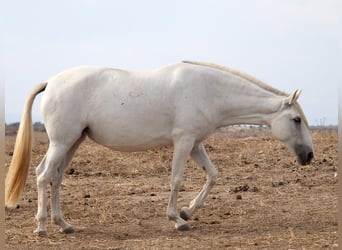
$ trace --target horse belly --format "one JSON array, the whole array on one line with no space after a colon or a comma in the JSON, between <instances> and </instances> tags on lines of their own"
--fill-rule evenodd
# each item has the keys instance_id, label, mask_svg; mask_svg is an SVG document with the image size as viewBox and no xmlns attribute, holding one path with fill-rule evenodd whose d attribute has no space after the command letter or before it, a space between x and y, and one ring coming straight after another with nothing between
<instances>
[{"instance_id":1,"label":"horse belly","mask_svg":"<svg viewBox=\"0 0 342 250\"><path fill-rule=\"evenodd\" d=\"M115 109L98 119L94 116L93 122L90 122L88 128L88 136L98 143L114 150L123 151L140 151L164 145L168 145L172 143L172 120L170 114L165 114L155 110L156 106L150 109L138 107L124 110Z\"/></svg>"},{"instance_id":2,"label":"horse belly","mask_svg":"<svg viewBox=\"0 0 342 250\"><path fill-rule=\"evenodd\" d=\"M88 135L91 139L100 144L114 150L132 152L137 151L141 151L160 146L172 144L172 140L171 137L163 135L163 136L155 134L145 134L144 131L129 131L127 130L116 133L115 131L111 130L110 133L107 133L103 130L95 130L91 128L88 131Z\"/></svg>"},{"instance_id":3,"label":"horse belly","mask_svg":"<svg viewBox=\"0 0 342 250\"><path fill-rule=\"evenodd\" d=\"M120 138L121 141L114 141L107 140L105 141L101 140L97 140L97 138L94 138L90 136L94 141L104 146L116 151L129 152L131 152L144 151L149 149L172 144L172 141L168 139L159 138L151 140L137 141L135 137L134 139L128 137L126 138ZM113 138L116 139L118 138Z\"/></svg>"}]
</instances>

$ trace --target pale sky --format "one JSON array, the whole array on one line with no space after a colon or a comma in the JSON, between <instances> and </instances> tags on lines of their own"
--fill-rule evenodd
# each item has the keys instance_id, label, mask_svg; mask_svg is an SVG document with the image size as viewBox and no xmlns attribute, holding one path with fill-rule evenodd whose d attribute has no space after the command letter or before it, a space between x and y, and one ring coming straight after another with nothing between
<instances>
[{"instance_id":1,"label":"pale sky","mask_svg":"<svg viewBox=\"0 0 342 250\"><path fill-rule=\"evenodd\" d=\"M342 0L245 0L241 1L227 0L180 0L166 1L150 0L138 1L106 0L40 1L36 0L24 1L11 0L2 2L0 12L0 23L1 37L0 44L1 72L5 81L5 122L9 123L19 121L26 96L35 85L68 68L79 65L92 65L141 70L152 69L184 60L194 60L214 62L235 68L248 73L276 88L290 93L297 89L304 89L299 101L311 125L324 125L337 124L338 87L342 80L341 54L342 48ZM33 121L42 121L39 110L40 98L36 98L33 110Z\"/></svg>"}]
</instances>

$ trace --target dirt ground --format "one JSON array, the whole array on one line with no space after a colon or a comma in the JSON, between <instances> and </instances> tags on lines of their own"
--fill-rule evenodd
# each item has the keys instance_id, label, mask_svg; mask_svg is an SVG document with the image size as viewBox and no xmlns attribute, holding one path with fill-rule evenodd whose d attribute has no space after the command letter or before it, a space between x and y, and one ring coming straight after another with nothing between
<instances>
[{"instance_id":1,"label":"dirt ground","mask_svg":"<svg viewBox=\"0 0 342 250\"><path fill-rule=\"evenodd\" d=\"M65 235L58 232L58 227L48 222L48 237L42 238L33 234L36 224L37 195L35 169L45 153L48 145L48 140L44 132L35 132L35 139L32 162L26 187L19 208L6 211L5 225L6 249L252 249L337 249L337 155L338 135L336 130L314 130L312 134L315 150L315 160L310 166L299 166L291 152L266 132L253 129L248 131L219 132L204 142L209 155L219 171L218 181L205 203L189 222L193 231L181 232L174 229L174 223L167 220L166 214L169 192L169 182L172 148L165 147L144 152L130 153L114 152L96 144L88 139L80 146L67 171L62 185L61 198L62 211L67 221L73 225L76 230L75 234ZM178 202L179 208L187 205L194 198L205 182L206 177L202 169L189 159L184 178L184 183ZM11 159L15 136L10 134L6 138L6 172Z\"/></svg>"}]
</instances>

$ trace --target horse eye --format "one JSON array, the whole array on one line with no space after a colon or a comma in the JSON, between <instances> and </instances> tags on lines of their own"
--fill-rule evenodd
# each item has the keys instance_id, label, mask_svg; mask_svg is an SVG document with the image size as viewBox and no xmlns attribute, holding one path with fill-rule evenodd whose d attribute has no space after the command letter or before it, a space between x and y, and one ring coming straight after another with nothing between
<instances>
[{"instance_id":1,"label":"horse eye","mask_svg":"<svg viewBox=\"0 0 342 250\"><path fill-rule=\"evenodd\" d=\"M300 117L296 117L292 119L294 120L293 121L298 124L301 123L301 118Z\"/></svg>"}]
</instances>

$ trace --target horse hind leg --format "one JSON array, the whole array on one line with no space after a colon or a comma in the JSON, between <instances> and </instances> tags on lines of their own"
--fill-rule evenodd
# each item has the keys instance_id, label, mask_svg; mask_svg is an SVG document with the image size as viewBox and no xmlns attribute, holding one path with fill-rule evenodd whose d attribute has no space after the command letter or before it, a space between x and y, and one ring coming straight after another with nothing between
<instances>
[{"instance_id":1,"label":"horse hind leg","mask_svg":"<svg viewBox=\"0 0 342 250\"><path fill-rule=\"evenodd\" d=\"M65 170L72 157L72 156L80 142L84 137L83 136L72 146L67 146L63 144L54 143L50 143L49 148L44 158L37 168L36 171L37 176L38 196L38 210L36 218L38 222L38 226L35 231L38 235L43 236L47 235L46 230L47 208L46 186L51 182L51 217L54 222L60 226L62 231L68 233L73 232L72 226L66 222L61 216L59 198L59 189L62 179Z\"/></svg>"},{"instance_id":2,"label":"horse hind leg","mask_svg":"<svg viewBox=\"0 0 342 250\"><path fill-rule=\"evenodd\" d=\"M38 196L38 209L36 217L38 224L37 228L34 232L38 234L40 236L45 236L47 235L46 230L47 208L46 210L46 186L45 182L42 177L42 173L44 172L46 163L46 159L47 153L36 169L37 180Z\"/></svg>"},{"instance_id":3,"label":"horse hind leg","mask_svg":"<svg viewBox=\"0 0 342 250\"><path fill-rule=\"evenodd\" d=\"M37 168L36 171L37 177L38 199L38 209L36 218L38 222L38 226L35 231L38 235L43 236L47 235L46 230L47 208L47 199L46 190L48 183L52 182L56 177L56 175L61 166L66 151L64 146L54 145L52 147L50 143L49 148L44 158Z\"/></svg>"},{"instance_id":4,"label":"horse hind leg","mask_svg":"<svg viewBox=\"0 0 342 250\"><path fill-rule=\"evenodd\" d=\"M51 221L60 227L60 232L67 233L65 234L73 233L74 231L73 227L63 219L63 218L60 207L60 186L62 182L63 176L67 167L69 164L75 152L80 144L84 139L85 135L85 133L82 134L82 135L70 149L66 154L60 169L57 171L57 175L56 176L51 183Z\"/></svg>"}]
</instances>

